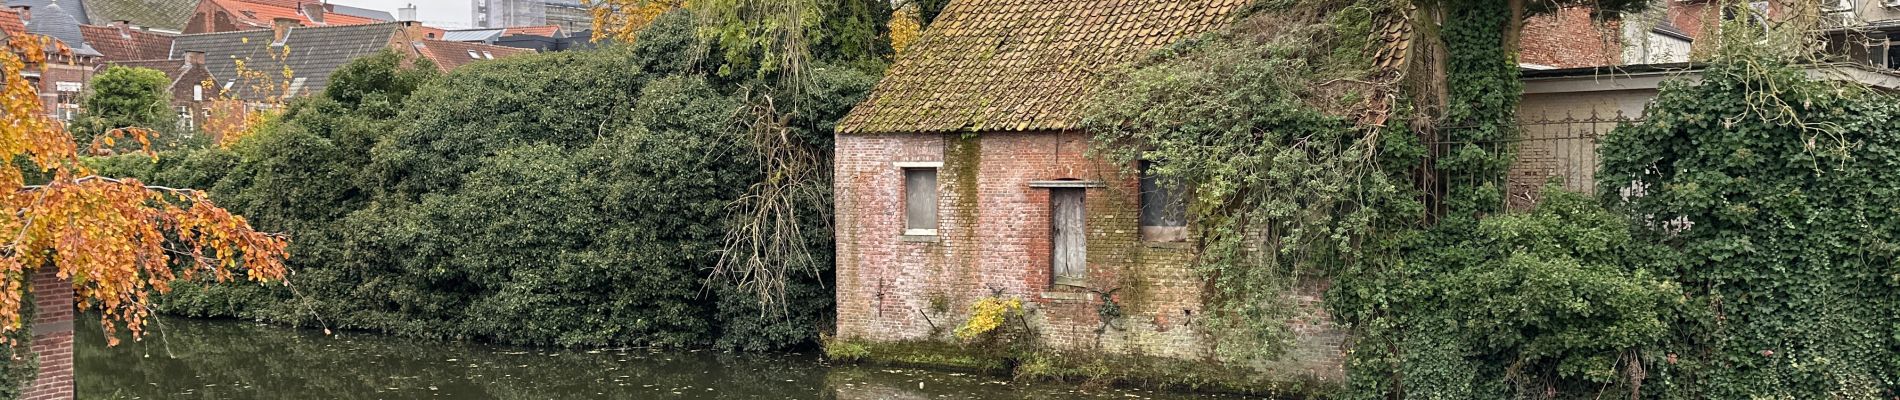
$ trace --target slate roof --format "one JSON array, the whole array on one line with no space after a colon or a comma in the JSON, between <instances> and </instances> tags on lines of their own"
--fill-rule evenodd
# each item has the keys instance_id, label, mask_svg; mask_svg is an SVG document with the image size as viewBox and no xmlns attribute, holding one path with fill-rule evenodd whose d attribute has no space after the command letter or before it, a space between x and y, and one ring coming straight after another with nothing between
<instances>
[{"instance_id":1,"label":"slate roof","mask_svg":"<svg viewBox=\"0 0 1900 400\"><path fill-rule=\"evenodd\" d=\"M464 42L490 42L500 37L505 30L501 29L473 29L469 30L454 30L446 31L441 38L442 40Z\"/></svg>"},{"instance_id":2,"label":"slate roof","mask_svg":"<svg viewBox=\"0 0 1900 400\"><path fill-rule=\"evenodd\" d=\"M328 4L330 12L366 18L381 21L396 21L395 16L386 11L368 9L336 4Z\"/></svg>"},{"instance_id":3,"label":"slate roof","mask_svg":"<svg viewBox=\"0 0 1900 400\"><path fill-rule=\"evenodd\" d=\"M479 61L502 58L523 54L533 54L534 50L475 43L434 40L425 40L412 43L410 47L418 54L429 59L440 69L445 72Z\"/></svg>"},{"instance_id":4,"label":"slate roof","mask_svg":"<svg viewBox=\"0 0 1900 400\"><path fill-rule=\"evenodd\" d=\"M236 60L244 60L247 69L267 73L276 79L287 64L294 77L305 81L295 89L297 95L319 93L326 87L330 75L347 63L388 48L400 25L394 22L363 25L291 28L282 47L272 45L274 34L272 30L253 30L176 36L170 58L184 58L185 51L201 51L205 53L206 68L221 86L237 78ZM231 87L241 99L254 100L283 95L279 93L250 93L245 82L238 82ZM283 53L287 46L288 54Z\"/></svg>"},{"instance_id":5,"label":"slate roof","mask_svg":"<svg viewBox=\"0 0 1900 400\"><path fill-rule=\"evenodd\" d=\"M7 6L26 6L30 7L26 29L28 33L47 36L59 41L70 47L75 55L96 56L101 55L87 43L79 28L81 24L78 17L68 11L61 3L72 3L77 6L77 1L37 0L9 0Z\"/></svg>"},{"instance_id":6,"label":"slate roof","mask_svg":"<svg viewBox=\"0 0 1900 400\"><path fill-rule=\"evenodd\" d=\"M169 56L173 40L170 36L134 29L109 26L81 25L80 28L83 38L108 61L141 60L165 59Z\"/></svg>"},{"instance_id":7,"label":"slate roof","mask_svg":"<svg viewBox=\"0 0 1900 400\"><path fill-rule=\"evenodd\" d=\"M1111 67L1135 60L1157 48L1228 25L1234 13L1253 0L953 0L916 42L901 53L867 100L853 109L839 125L839 133L1009 132L1077 129L1080 107Z\"/></svg>"},{"instance_id":8,"label":"slate roof","mask_svg":"<svg viewBox=\"0 0 1900 400\"><path fill-rule=\"evenodd\" d=\"M105 24L121 20L131 21L134 25L175 32L182 32L195 10L198 0L85 0L85 10L90 24Z\"/></svg>"}]
</instances>

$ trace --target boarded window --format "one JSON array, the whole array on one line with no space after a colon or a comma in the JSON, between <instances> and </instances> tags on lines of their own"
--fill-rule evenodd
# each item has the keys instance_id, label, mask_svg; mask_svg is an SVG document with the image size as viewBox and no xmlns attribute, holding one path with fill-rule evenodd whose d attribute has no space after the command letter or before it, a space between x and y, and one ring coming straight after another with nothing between
<instances>
[{"instance_id":1,"label":"boarded window","mask_svg":"<svg viewBox=\"0 0 1900 400\"><path fill-rule=\"evenodd\" d=\"M1085 189L1081 188L1051 188L1052 242L1053 272L1055 284L1062 285L1082 286L1086 284L1087 271L1086 266Z\"/></svg>"},{"instance_id":2,"label":"boarded window","mask_svg":"<svg viewBox=\"0 0 1900 400\"><path fill-rule=\"evenodd\" d=\"M904 169L905 189L905 235L936 235L938 224L938 197L937 170L929 168Z\"/></svg>"},{"instance_id":3,"label":"boarded window","mask_svg":"<svg viewBox=\"0 0 1900 400\"><path fill-rule=\"evenodd\" d=\"M1158 178L1150 171L1154 163L1143 160L1140 165L1140 197L1141 209L1139 219L1144 240L1166 242L1181 241L1185 240L1186 213L1183 192L1172 182Z\"/></svg>"}]
</instances>

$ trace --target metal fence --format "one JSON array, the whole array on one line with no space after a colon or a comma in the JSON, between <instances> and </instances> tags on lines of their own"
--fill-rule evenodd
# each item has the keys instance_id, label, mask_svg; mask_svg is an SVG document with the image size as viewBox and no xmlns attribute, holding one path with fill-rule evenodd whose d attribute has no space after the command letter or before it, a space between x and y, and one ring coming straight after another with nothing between
<instances>
[{"instance_id":1,"label":"metal fence","mask_svg":"<svg viewBox=\"0 0 1900 400\"><path fill-rule=\"evenodd\" d=\"M1509 173L1490 182L1460 182L1478 185L1490 184L1505 189L1504 208L1511 210L1527 209L1539 202L1544 186L1555 185L1565 190L1582 193L1595 193L1595 173L1600 165L1597 149L1600 139L1607 136L1619 125L1641 121L1640 117L1629 116L1620 111L1605 113L1591 110L1586 116L1570 113L1562 115L1521 115L1515 127L1520 131L1516 139L1493 141L1438 141L1427 143L1434 156L1448 154L1468 146L1477 146L1488 151L1506 150L1515 155ZM1467 127L1439 127L1437 137L1444 137L1456 129L1474 129ZM1436 190L1427 193L1443 193L1442 185Z\"/></svg>"}]
</instances>

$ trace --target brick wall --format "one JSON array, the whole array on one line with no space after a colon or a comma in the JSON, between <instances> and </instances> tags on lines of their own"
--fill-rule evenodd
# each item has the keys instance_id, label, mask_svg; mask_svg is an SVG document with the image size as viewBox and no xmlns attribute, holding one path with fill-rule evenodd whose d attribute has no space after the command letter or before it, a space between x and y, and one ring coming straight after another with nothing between
<instances>
[{"instance_id":1,"label":"brick wall","mask_svg":"<svg viewBox=\"0 0 1900 400\"><path fill-rule=\"evenodd\" d=\"M1560 68L1604 66L1623 64L1622 30L1619 22L1598 23L1592 20L1589 8L1574 7L1560 10L1551 14L1537 16L1526 21L1520 45L1520 62Z\"/></svg>"},{"instance_id":2,"label":"brick wall","mask_svg":"<svg viewBox=\"0 0 1900 400\"><path fill-rule=\"evenodd\" d=\"M1111 165L1085 157L1089 136L1080 132L953 134L839 135L836 149L837 265L838 336L875 341L943 340L967 318L970 304L995 292L1025 300L1028 318L1043 344L1060 349L1181 358L1207 357L1206 335L1195 324L1202 312L1201 281L1186 265L1192 251L1182 243L1145 242L1138 227L1138 180ZM1031 187L1029 182L1067 179L1102 182L1104 187L1086 189L1088 289L1052 285L1050 189ZM1341 336L1318 307L1316 291L1295 296L1310 310L1291 323L1302 335L1291 362L1267 366L1324 379L1340 378ZM896 162L939 162L939 228L935 237L903 236L903 175ZM1097 311L1109 292L1126 315L1106 330Z\"/></svg>"},{"instance_id":3,"label":"brick wall","mask_svg":"<svg viewBox=\"0 0 1900 400\"><path fill-rule=\"evenodd\" d=\"M59 278L51 268L40 268L35 271L32 278L32 289L35 313L31 326L34 334L30 347L39 360L39 369L33 381L23 393L21 400L66 400L74 398L73 323L75 316L73 290L69 281Z\"/></svg>"}]
</instances>

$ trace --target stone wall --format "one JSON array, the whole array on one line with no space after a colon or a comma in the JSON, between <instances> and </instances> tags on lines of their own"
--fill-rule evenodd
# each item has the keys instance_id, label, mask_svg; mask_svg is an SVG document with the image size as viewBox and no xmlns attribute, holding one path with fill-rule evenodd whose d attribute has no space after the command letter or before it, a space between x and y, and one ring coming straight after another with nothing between
<instances>
[{"instance_id":1,"label":"stone wall","mask_svg":"<svg viewBox=\"0 0 1900 400\"><path fill-rule=\"evenodd\" d=\"M1140 234L1138 180L1118 167L1086 156L1089 137L1080 131L1044 133L841 135L837 138L836 161L838 337L883 342L954 339L949 334L967 318L971 303L994 294L1025 300L1028 318L1043 345L1064 350L1191 359L1210 357L1206 336L1196 324L1201 317L1202 282L1188 266L1191 250L1185 242L1145 242ZM1052 282L1050 189L1030 186L1032 181L1098 181L1102 186L1086 189L1088 287L1057 286ZM1325 380L1341 378L1342 336L1318 305L1316 291L1301 296L1310 311L1291 322L1301 337L1291 362L1271 367ZM939 224L936 236L903 236L903 171L897 163L939 163ZM1124 316L1105 324L1098 311L1109 300L1121 306Z\"/></svg>"},{"instance_id":2,"label":"stone wall","mask_svg":"<svg viewBox=\"0 0 1900 400\"><path fill-rule=\"evenodd\" d=\"M73 353L74 337L73 323L75 318L74 293L70 282L59 278L51 268L39 268L32 274L32 288L34 307L34 316L31 326L33 337L30 347L39 360L39 369L33 381L23 393L20 400L69 400L75 397Z\"/></svg>"}]
</instances>

